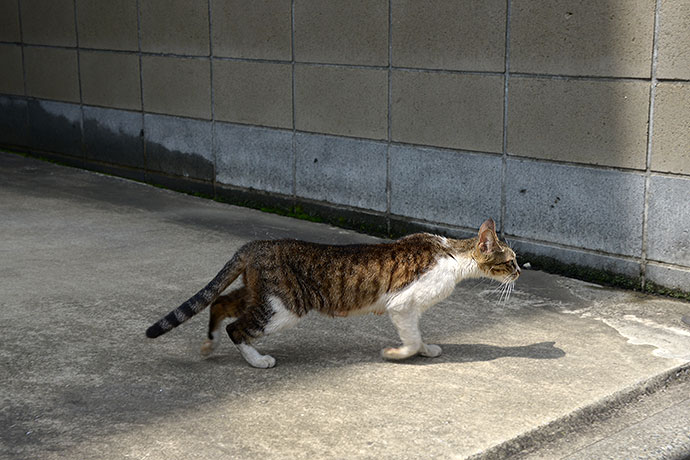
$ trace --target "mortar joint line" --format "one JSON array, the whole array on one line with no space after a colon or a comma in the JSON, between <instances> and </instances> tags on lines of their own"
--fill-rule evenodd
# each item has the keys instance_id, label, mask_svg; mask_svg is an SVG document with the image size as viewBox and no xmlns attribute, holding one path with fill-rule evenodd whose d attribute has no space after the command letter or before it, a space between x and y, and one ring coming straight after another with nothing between
<instances>
[{"instance_id":1,"label":"mortar joint line","mask_svg":"<svg viewBox=\"0 0 690 460\"><path fill-rule=\"evenodd\" d=\"M217 186L217 175L218 165L217 157L218 155L216 143L216 129L215 106L214 68L213 30L212 11L212 0L207 0L208 12L209 42L209 64L211 119L211 153L213 160L212 187L214 197L217 198L217 194L216 190Z\"/></svg>"},{"instance_id":2,"label":"mortar joint line","mask_svg":"<svg viewBox=\"0 0 690 460\"><path fill-rule=\"evenodd\" d=\"M510 72L512 78L567 80L572 81L627 82L650 82L650 77L609 76L595 75L558 74L515 72ZM137 50L97 48L85 46L79 46L80 51L91 51L105 53L128 54L140 54L146 57L165 57L187 59L208 60L211 56ZM392 69L397 71L442 74L473 75L480 76L504 76L506 71L476 71L392 66ZM348 68L374 70L387 70L389 66L381 66L318 62L294 61L298 64L303 66ZM293 62L290 60L251 58L245 58L222 56L212 56L212 59L223 61L267 63L284 64ZM0 40L0 44L7 44L32 48L44 48L70 50L76 50L76 46L55 45L43 43L8 42ZM690 82L688 78L657 78L657 81L684 83Z\"/></svg>"},{"instance_id":3,"label":"mortar joint line","mask_svg":"<svg viewBox=\"0 0 690 460\"><path fill-rule=\"evenodd\" d=\"M510 71L510 31L511 9L511 0L506 0L506 14L504 60L504 88L503 121L503 126L501 168L501 179L500 212L499 220L501 229L501 236L505 237L507 201L507 161L508 157L507 146L508 114L508 106L509 100L508 96Z\"/></svg>"},{"instance_id":4,"label":"mortar joint line","mask_svg":"<svg viewBox=\"0 0 690 460\"><path fill-rule=\"evenodd\" d=\"M565 74L522 72L510 72L512 78L603 82L650 82L650 77L583 74ZM492 76L500 77L504 75L505 71L479 70L466 70L416 67L392 66L393 70L405 72L412 72L438 74L459 75ZM388 70L386 65L375 65L302 61L295 61L301 66L347 68L370 70ZM164 57L186 59L206 60L211 59L209 55L190 54L141 50L141 55L149 57ZM290 64L290 60L264 58L247 58L215 55L213 59L220 61L247 62L285 64ZM106 53L129 54L137 54L137 50L123 49L113 49L89 47L81 47L81 51L92 51ZM30 48L44 48L74 50L76 46L57 45L42 43L24 43L23 45ZM676 77L660 77L658 81L682 83L690 83L690 78ZM0 40L0 44L15 45L23 44L18 42Z\"/></svg>"},{"instance_id":5,"label":"mortar joint line","mask_svg":"<svg viewBox=\"0 0 690 460\"><path fill-rule=\"evenodd\" d=\"M20 46L22 65L23 85L24 97L27 97L27 87L26 68L24 50L25 46L24 44L23 29L21 9L21 0L17 0L18 13L17 11L18 19L19 30L20 40Z\"/></svg>"},{"instance_id":6,"label":"mortar joint line","mask_svg":"<svg viewBox=\"0 0 690 460\"><path fill-rule=\"evenodd\" d=\"M80 122L80 148L84 161L86 161L87 153L85 143L84 120L84 108L81 75L80 48L78 26L78 21L77 4L76 0L73 0L73 10L75 38L77 63L77 80L79 91Z\"/></svg>"},{"instance_id":7,"label":"mortar joint line","mask_svg":"<svg viewBox=\"0 0 690 460\"><path fill-rule=\"evenodd\" d=\"M139 70L140 98L142 129L142 151L144 166L144 176L146 180L149 173L147 149L146 148L146 122L144 100L143 69L142 48L141 15L140 0L136 0L137 20L137 37L138 45L137 43L138 50L137 50Z\"/></svg>"},{"instance_id":8,"label":"mortar joint line","mask_svg":"<svg viewBox=\"0 0 690 460\"><path fill-rule=\"evenodd\" d=\"M20 37L20 49L22 66L23 86L23 96L27 102L27 108L24 121L25 125L24 128L27 135L30 131L30 111L28 108L28 94L27 89L26 66L25 58L24 45L23 29L21 9L21 0L17 0L19 33Z\"/></svg>"},{"instance_id":9,"label":"mortar joint line","mask_svg":"<svg viewBox=\"0 0 690 460\"><path fill-rule=\"evenodd\" d=\"M292 193L293 207L295 207L297 203L297 148L296 109L296 70L295 47L295 0L291 0L291 8L290 12L291 16L291 58L290 62L291 66L291 98L292 120L292 172Z\"/></svg>"},{"instance_id":10,"label":"mortar joint line","mask_svg":"<svg viewBox=\"0 0 690 460\"><path fill-rule=\"evenodd\" d=\"M652 56L650 74L649 108L648 113L648 127L646 151L646 166L644 175L645 179L644 184L644 198L642 221L642 242L640 268L641 268L641 289L645 290L647 282L647 254L648 232L649 192L651 180L651 169L652 143L654 124L654 106L657 82L658 48L658 41L659 37L661 0L656 0L655 6Z\"/></svg>"},{"instance_id":11,"label":"mortar joint line","mask_svg":"<svg viewBox=\"0 0 690 460\"><path fill-rule=\"evenodd\" d=\"M387 134L386 157L385 194L386 192L386 210L385 215L386 231L389 236L391 232L391 211L392 191L391 187L392 183L391 176L391 156L392 134L392 45L392 0L388 0L388 55L387 78Z\"/></svg>"},{"instance_id":12,"label":"mortar joint line","mask_svg":"<svg viewBox=\"0 0 690 460\"><path fill-rule=\"evenodd\" d=\"M20 40L20 49L22 66L23 86L23 97L28 101L28 99L26 69L25 54L24 50L25 46L24 45L23 28L21 10L21 0L17 0L18 13L18 20ZM30 128L30 112L28 109L28 102L27 103L27 108L24 122L25 124L25 133L29 134Z\"/></svg>"},{"instance_id":13,"label":"mortar joint line","mask_svg":"<svg viewBox=\"0 0 690 460\"><path fill-rule=\"evenodd\" d=\"M640 257L607 251L606 249L590 248L574 245L577 243L564 243L536 238L507 233L505 238L508 238L514 242L530 244L534 245L580 253L596 256L613 258L626 261L638 263ZM539 253L533 252L534 255Z\"/></svg>"}]
</instances>

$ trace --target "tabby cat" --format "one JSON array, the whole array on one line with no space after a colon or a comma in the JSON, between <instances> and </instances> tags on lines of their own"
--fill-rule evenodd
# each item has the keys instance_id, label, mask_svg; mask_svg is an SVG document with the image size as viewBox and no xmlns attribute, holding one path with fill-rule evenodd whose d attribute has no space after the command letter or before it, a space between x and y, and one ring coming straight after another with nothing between
<instances>
[{"instance_id":1,"label":"tabby cat","mask_svg":"<svg viewBox=\"0 0 690 460\"><path fill-rule=\"evenodd\" d=\"M441 347L423 343L418 326L420 315L428 308L449 296L457 283L463 279L485 277L511 286L521 273L514 252L496 236L494 220L488 219L480 228L477 237L460 240L424 233L409 235L391 243L346 245L327 245L291 240L254 241L242 246L206 287L147 329L146 335L150 338L158 337L184 322L211 304L208 338L201 347L202 354L207 355L213 350L221 323L226 317L231 320L226 329L229 336L247 362L254 367L269 368L275 365L274 357L260 354L250 343L255 339L293 325L312 310L331 316L344 316L369 313L388 313L402 340L402 347L383 349L382 356L388 359L402 359L418 354L429 358L441 355ZM241 274L243 286L224 295L220 294Z\"/></svg>"}]
</instances>

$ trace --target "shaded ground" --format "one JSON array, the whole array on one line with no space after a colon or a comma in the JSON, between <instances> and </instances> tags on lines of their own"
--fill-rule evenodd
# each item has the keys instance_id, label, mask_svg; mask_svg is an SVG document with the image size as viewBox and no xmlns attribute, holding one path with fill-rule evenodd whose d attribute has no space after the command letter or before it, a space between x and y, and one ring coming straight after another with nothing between
<instances>
[{"instance_id":1,"label":"shaded ground","mask_svg":"<svg viewBox=\"0 0 690 460\"><path fill-rule=\"evenodd\" d=\"M146 327L203 286L242 243L255 238L295 237L315 241L344 243L376 240L365 235L199 199L123 180L0 153L0 396L0 458L161 459L250 458L461 458L486 451L582 409L615 402L615 397L690 362L690 331L679 318L690 313L690 304L615 290L538 272L525 271L509 301L501 304L494 285L487 282L466 282L448 300L426 312L421 325L428 342L441 344L444 354L436 359L415 358L402 363L383 362L379 350L398 341L388 318L375 316L341 319L309 317L295 329L264 339L259 348L277 358L277 368L264 370L250 368L226 340L209 360L198 356L207 321L205 313L154 342L144 337Z\"/></svg>"}]
</instances>

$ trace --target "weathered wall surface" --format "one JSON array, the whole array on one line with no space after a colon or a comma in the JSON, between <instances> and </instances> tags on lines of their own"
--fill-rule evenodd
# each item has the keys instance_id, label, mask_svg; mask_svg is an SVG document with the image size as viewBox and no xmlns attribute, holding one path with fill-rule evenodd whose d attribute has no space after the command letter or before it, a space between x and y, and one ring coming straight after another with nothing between
<instances>
[{"instance_id":1,"label":"weathered wall surface","mask_svg":"<svg viewBox=\"0 0 690 460\"><path fill-rule=\"evenodd\" d=\"M399 229L418 223L460 234L473 231L490 215L517 249L618 273L689 291L690 279L690 0L588 0L583 2L518 0L225 0L0 0L0 145L55 158L76 165L146 181L220 196L295 205Z\"/></svg>"}]
</instances>

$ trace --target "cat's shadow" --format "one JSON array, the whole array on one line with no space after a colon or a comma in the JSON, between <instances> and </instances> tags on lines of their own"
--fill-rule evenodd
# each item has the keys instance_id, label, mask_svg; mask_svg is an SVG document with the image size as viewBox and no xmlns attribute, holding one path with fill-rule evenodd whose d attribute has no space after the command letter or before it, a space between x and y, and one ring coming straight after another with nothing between
<instances>
[{"instance_id":1,"label":"cat's shadow","mask_svg":"<svg viewBox=\"0 0 690 460\"><path fill-rule=\"evenodd\" d=\"M400 361L400 363L418 365L424 365L447 362L465 363L490 361L502 358L549 359L558 359L566 356L565 351L555 346L555 342L551 341L550 341L521 346L511 346L505 347L483 344L449 344L437 343L442 349L442 353L439 357L432 359L419 356L405 360Z\"/></svg>"},{"instance_id":2,"label":"cat's shadow","mask_svg":"<svg viewBox=\"0 0 690 460\"><path fill-rule=\"evenodd\" d=\"M505 347L485 344L436 343L442 348L442 354L435 358L428 358L417 355L400 361L384 360L384 362L403 365L429 365L447 363L466 363L491 361L502 358L516 358L546 360L563 358L567 355L564 350L555 346L555 342L550 341L521 346L509 346ZM354 362L382 362L380 354L359 348L353 349L340 349L326 348L321 350L329 354L325 361L331 364L343 365ZM299 350L287 349L283 346L280 350L265 350L278 359L280 365L304 365L304 352ZM205 359L206 362L225 365L239 360L234 354L221 353ZM317 362L324 363L312 356L310 360L311 365Z\"/></svg>"}]
</instances>

